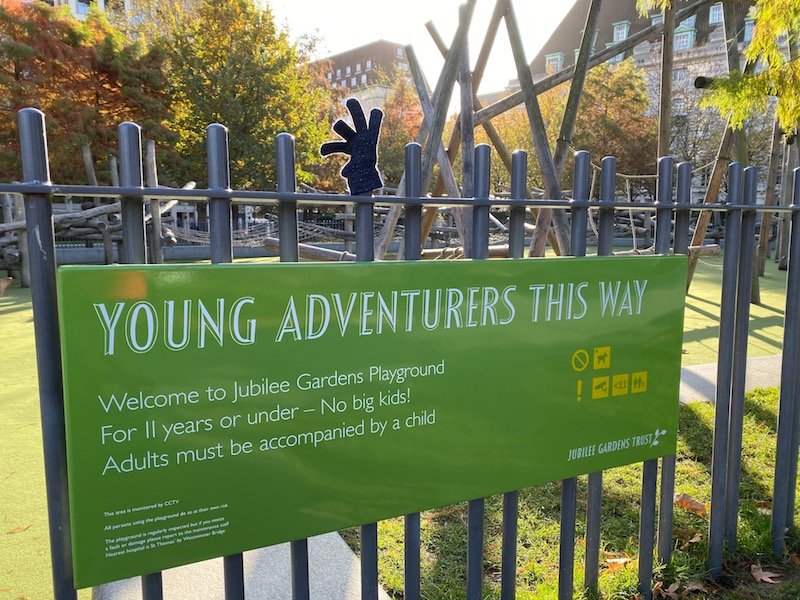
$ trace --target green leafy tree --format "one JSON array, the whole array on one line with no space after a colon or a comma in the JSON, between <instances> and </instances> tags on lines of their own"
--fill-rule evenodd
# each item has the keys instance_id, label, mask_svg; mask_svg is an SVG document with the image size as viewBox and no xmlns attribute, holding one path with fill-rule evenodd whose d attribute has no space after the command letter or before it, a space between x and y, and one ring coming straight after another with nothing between
<instances>
[{"instance_id":1,"label":"green leafy tree","mask_svg":"<svg viewBox=\"0 0 800 600\"><path fill-rule=\"evenodd\" d=\"M4 109L0 114L0 179L7 180L20 178L15 112L24 107L37 107L46 114L52 178L60 183L87 183L80 152L81 144L90 144L97 165L106 164L107 155L116 151L116 130L119 123L128 119L143 125L144 135L160 141L169 141L169 131L164 125L168 115L168 100L159 51L144 52L139 45L128 43L122 33L112 26L102 12L92 11L85 21L74 19L66 8L54 9L43 3L6 2L0 5L0 100Z\"/></svg>"},{"instance_id":2,"label":"green leafy tree","mask_svg":"<svg viewBox=\"0 0 800 600\"><path fill-rule=\"evenodd\" d=\"M327 134L326 125L318 120L318 108L324 97L322 90L315 86L305 57L297 46L290 43L285 31L278 30L269 9L258 9L251 0L205 0L194 14L183 19L162 41L168 57L168 72L175 116L172 125L179 137L177 148L182 158L176 174L181 179L206 180L205 129L209 123L218 122L228 126L232 185L243 188L269 188L275 186L275 162L274 137L285 130L295 135L298 173L301 179L309 177L302 168L319 160L318 148Z\"/></svg>"}]
</instances>

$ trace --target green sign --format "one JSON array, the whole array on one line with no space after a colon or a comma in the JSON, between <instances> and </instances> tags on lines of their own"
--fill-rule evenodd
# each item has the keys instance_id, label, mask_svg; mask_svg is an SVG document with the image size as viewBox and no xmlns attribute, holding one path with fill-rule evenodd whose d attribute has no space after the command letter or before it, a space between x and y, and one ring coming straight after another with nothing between
<instances>
[{"instance_id":1,"label":"green sign","mask_svg":"<svg viewBox=\"0 0 800 600\"><path fill-rule=\"evenodd\" d=\"M510 261L260 265L68 267L58 270L66 408L68 464L75 582L82 587L581 474L670 454L675 452L686 257L631 257Z\"/></svg>"}]
</instances>

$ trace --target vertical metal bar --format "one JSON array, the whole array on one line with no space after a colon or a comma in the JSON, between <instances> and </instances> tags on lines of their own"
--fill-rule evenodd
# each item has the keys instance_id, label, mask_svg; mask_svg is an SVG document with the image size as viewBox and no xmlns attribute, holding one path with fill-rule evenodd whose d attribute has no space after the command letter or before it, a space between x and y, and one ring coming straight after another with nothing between
<instances>
[{"instance_id":1,"label":"vertical metal bar","mask_svg":"<svg viewBox=\"0 0 800 600\"><path fill-rule=\"evenodd\" d=\"M519 495L517 491L504 493L503 499L501 589L501 600L514 600L516 592L518 516ZM524 232L525 208L521 206L512 206L510 211L509 234L509 258L522 258L525 250ZM512 155L511 194L511 200L523 200L526 194L527 174L527 153L523 151L517 151Z\"/></svg>"},{"instance_id":2,"label":"vertical metal bar","mask_svg":"<svg viewBox=\"0 0 800 600\"><path fill-rule=\"evenodd\" d=\"M584 586L590 597L597 597L598 591L600 531L603 478L602 472L593 472L588 475L587 491L586 537ZM613 208L604 207L599 210L598 243L598 256L607 256L613 254L614 224L614 213ZM609 156L602 160L600 199L601 204L614 203L616 182L616 159ZM585 157L576 155L575 175L576 179L574 194L580 194L575 198L588 199L589 190L587 186L589 153L585 153ZM581 235L583 240L582 247L574 247L585 255L586 245L585 238L586 222L580 223L583 218L578 211L578 223L573 223L573 233L578 226L583 228ZM578 166L586 162L585 173L578 173Z\"/></svg>"},{"instance_id":3,"label":"vertical metal bar","mask_svg":"<svg viewBox=\"0 0 800 600\"><path fill-rule=\"evenodd\" d=\"M501 578L501 600L514 600L516 587L517 559L516 549L518 532L518 515L519 495L517 490L503 494L502 539Z\"/></svg>"},{"instance_id":4,"label":"vertical metal bar","mask_svg":"<svg viewBox=\"0 0 800 600\"><path fill-rule=\"evenodd\" d=\"M642 490L640 516L639 551L639 568L638 572L639 582L638 589L644 600L651 600L652 594L653 556L655 536L656 504L656 492L658 469L658 463L656 459L643 462Z\"/></svg>"},{"instance_id":5,"label":"vertical metal bar","mask_svg":"<svg viewBox=\"0 0 800 600\"><path fill-rule=\"evenodd\" d=\"M473 209L473 238L472 243L473 259L488 259L489 229L489 207L490 149L488 145L482 144L475 148L474 194L475 202ZM483 562L485 502L482 498L469 501L468 512L467 587L467 600L483 600Z\"/></svg>"},{"instance_id":6,"label":"vertical metal bar","mask_svg":"<svg viewBox=\"0 0 800 600\"><path fill-rule=\"evenodd\" d=\"M590 165L590 153L586 151L579 151L574 154L573 187L573 202L584 202L589 200L589 182L588 178ZM571 209L572 224L571 237L571 256L585 256L587 241L588 207L574 206Z\"/></svg>"},{"instance_id":7,"label":"vertical metal bar","mask_svg":"<svg viewBox=\"0 0 800 600\"><path fill-rule=\"evenodd\" d=\"M290 200L280 200L278 206L279 234L279 254L281 262L299 262L297 208L297 202ZM276 136L277 174L277 191L292 193L296 191L296 175L294 137L287 133L281 133ZM292 600L309 600L310 592L308 554L308 539L301 539L290 542Z\"/></svg>"},{"instance_id":8,"label":"vertical metal bar","mask_svg":"<svg viewBox=\"0 0 800 600\"><path fill-rule=\"evenodd\" d=\"M784 544L787 525L793 519L794 505L788 503L790 490L795 484L790 476L796 456L792 454L793 449L792 440L795 418L797 357L800 353L800 303L796 302L800 294L800 169L795 169L794 174L794 185L792 207L785 313L780 395L777 428L776 457L774 482L771 532L773 552L778 556L782 556L785 550Z\"/></svg>"},{"instance_id":9,"label":"vertical metal bar","mask_svg":"<svg viewBox=\"0 0 800 600\"><path fill-rule=\"evenodd\" d=\"M671 241L672 215L673 167L674 163L673 158L669 156L662 156L658 162L658 171L656 201L656 229L655 250L656 254L669 254Z\"/></svg>"},{"instance_id":10,"label":"vertical metal bar","mask_svg":"<svg viewBox=\"0 0 800 600\"><path fill-rule=\"evenodd\" d=\"M404 522L404 600L421 600L421 520L420 513L412 513L405 516ZM422 207L418 202L405 204L404 248L406 260L417 260L421 258ZM417 143L410 143L405 146L405 190L408 197L419 198L422 194L421 154L421 146Z\"/></svg>"},{"instance_id":11,"label":"vertical metal bar","mask_svg":"<svg viewBox=\"0 0 800 600\"><path fill-rule=\"evenodd\" d=\"M712 455L712 476L711 509L709 529L709 574L715 580L721 575L724 547L725 519L725 496L726 490L729 419L733 354L736 295L738 272L738 248L741 241L741 230L742 220L741 210L733 209L727 213L722 289L716 394L715 401L715 419ZM741 197L742 166L734 162L729 166L728 179L728 203L738 204Z\"/></svg>"},{"instance_id":12,"label":"vertical metal bar","mask_svg":"<svg viewBox=\"0 0 800 600\"><path fill-rule=\"evenodd\" d=\"M469 501L468 507L468 538L467 561L467 591L466 596L467 600L483 600L483 557L485 502L482 498Z\"/></svg>"},{"instance_id":13,"label":"vertical metal bar","mask_svg":"<svg viewBox=\"0 0 800 600\"><path fill-rule=\"evenodd\" d=\"M297 201L281 200L278 207L279 237L280 258L281 262L297 262L299 258L297 214ZM295 154L294 137L286 132L276 135L277 157L277 187L279 192L296 192Z\"/></svg>"},{"instance_id":14,"label":"vertical metal bar","mask_svg":"<svg viewBox=\"0 0 800 600\"><path fill-rule=\"evenodd\" d=\"M360 526L361 554L360 558L361 570L361 600L378 600L378 560L377 523L371 523ZM374 204L371 200L371 194L364 194L365 199L357 203L355 208L356 258L358 262L370 262L374 260L374 231L373 214Z\"/></svg>"},{"instance_id":15,"label":"vertical metal bar","mask_svg":"<svg viewBox=\"0 0 800 600\"><path fill-rule=\"evenodd\" d=\"M230 199L211 197L209 201L209 225L211 260L213 264L229 263L233 261L232 248L232 220ZM210 189L226 190L230 188L229 152L228 145L228 129L221 124L215 123L208 126L206 130L207 136L206 145L207 155L208 183ZM223 558L225 596L226 600L244 600L244 574L243 557L240 553L227 556Z\"/></svg>"},{"instance_id":16,"label":"vertical metal bar","mask_svg":"<svg viewBox=\"0 0 800 600\"><path fill-rule=\"evenodd\" d=\"M522 258L524 254L525 242L525 214L526 210L524 206L512 206L510 210L509 233L509 258ZM525 151L517 150L512 155L511 200L523 200L526 194L527 180L527 161L528 157Z\"/></svg>"},{"instance_id":17,"label":"vertical metal bar","mask_svg":"<svg viewBox=\"0 0 800 600\"><path fill-rule=\"evenodd\" d=\"M671 558L676 464L676 456L671 456L662 458L661 483L661 491L659 507L658 544L658 556L660 564L665 565L669 563ZM687 162L683 162L678 165L677 174L677 204L673 237L674 254L688 254L690 232L689 232L692 177L691 164Z\"/></svg>"},{"instance_id":18,"label":"vertical metal bar","mask_svg":"<svg viewBox=\"0 0 800 600\"><path fill-rule=\"evenodd\" d=\"M613 254L614 228L614 209L611 207L603 207L599 209L598 228L599 235L597 256L608 256ZM611 156L607 156L602 159L601 168L600 203L607 203L613 202L615 197L616 177L616 159Z\"/></svg>"},{"instance_id":19,"label":"vertical metal bar","mask_svg":"<svg viewBox=\"0 0 800 600\"><path fill-rule=\"evenodd\" d=\"M145 264L147 260L144 219L144 201L142 196L122 197L121 208L123 251L120 262L130 264ZM143 183L141 129L136 123L126 122L118 127L119 141L120 186L125 187L142 187ZM162 574L158 572L141 576L143 600L163 600Z\"/></svg>"},{"instance_id":20,"label":"vertical metal bar","mask_svg":"<svg viewBox=\"0 0 800 600\"><path fill-rule=\"evenodd\" d=\"M472 258L477 259L488 259L489 231L489 215L490 159L491 151L489 145L481 144L475 147L474 153L475 157L474 180L473 188L475 200L473 207Z\"/></svg>"},{"instance_id":21,"label":"vertical metal bar","mask_svg":"<svg viewBox=\"0 0 800 600\"><path fill-rule=\"evenodd\" d=\"M602 480L602 474L592 474L589 483L589 497L587 501L587 527L585 545L584 587L591 598L596 594L599 566L599 530ZM575 152L574 161L572 203L586 202L589 198L589 184L588 177L590 165L590 154L585 151ZM571 206L571 246L570 253L574 256L586 256L586 238L588 218L588 208L584 206ZM574 532L575 513L576 507L570 511L570 530ZM564 541L564 527L562 523L562 544L567 543L574 547L574 533L572 539ZM569 487L576 487L577 480L573 479ZM562 503L564 498L564 492L562 486ZM564 508L562 504L562 519L564 515ZM573 504L572 496L568 504ZM574 561L574 551L570 562ZM565 594L570 590L565 589Z\"/></svg>"},{"instance_id":22,"label":"vertical metal bar","mask_svg":"<svg viewBox=\"0 0 800 600\"><path fill-rule=\"evenodd\" d=\"M756 219L756 210L743 211L741 219L741 244L739 248L737 294L735 321L733 367L732 375L728 443L727 484L725 496L725 536L728 552L736 552L741 459L743 428L745 381L747 362L748 324L756 239L755 233ZM754 206L755 202L757 179L757 168L749 167L744 170L744 183L743 204Z\"/></svg>"},{"instance_id":23,"label":"vertical metal bar","mask_svg":"<svg viewBox=\"0 0 800 600\"><path fill-rule=\"evenodd\" d=\"M145 228L144 223L144 202L141 196L121 198L121 219L123 247L121 262L129 264L146 264ZM143 187L141 129L136 123L124 122L118 128L119 142L120 184L123 187Z\"/></svg>"},{"instance_id":24,"label":"vertical metal bar","mask_svg":"<svg viewBox=\"0 0 800 600\"><path fill-rule=\"evenodd\" d=\"M75 600L77 596L72 575L72 554L71 550L66 458L66 448L59 324L57 308L56 264L50 196L25 194L24 199L27 226L31 284L44 460L52 575L55 600ZM18 112L18 120L23 178L24 183L50 183L44 115L38 109L26 108Z\"/></svg>"},{"instance_id":25,"label":"vertical metal bar","mask_svg":"<svg viewBox=\"0 0 800 600\"><path fill-rule=\"evenodd\" d=\"M653 558L656 530L656 507L658 459L644 461L643 467L639 541L639 590L645 600L649 600L652 596ZM668 156L662 156L658 162L657 196L655 253L660 254L669 254L671 241L671 232L673 177L674 160ZM664 507L667 511L671 510L672 498L668 500L669 508ZM671 537L671 532L664 531L664 535Z\"/></svg>"},{"instance_id":26,"label":"vertical metal bar","mask_svg":"<svg viewBox=\"0 0 800 600\"><path fill-rule=\"evenodd\" d=\"M232 262L232 230L231 201L227 198L209 198L210 237L211 247L211 262L215 264ZM207 126L207 152L209 189L215 189L226 190L230 188L229 155L228 148L228 131L226 127L217 123Z\"/></svg>"},{"instance_id":27,"label":"vertical metal bar","mask_svg":"<svg viewBox=\"0 0 800 600\"><path fill-rule=\"evenodd\" d=\"M377 600L378 596L378 553L377 530L377 523L361 525L360 530L360 536L361 554L360 558L361 572L361 596L362 600Z\"/></svg>"},{"instance_id":28,"label":"vertical metal bar","mask_svg":"<svg viewBox=\"0 0 800 600\"><path fill-rule=\"evenodd\" d=\"M675 218L674 239L674 254L687 254L689 245L689 236L691 193L692 178L691 165L689 162L680 162L677 168L677 202L679 206L676 210Z\"/></svg>"},{"instance_id":29,"label":"vertical metal bar","mask_svg":"<svg viewBox=\"0 0 800 600\"><path fill-rule=\"evenodd\" d=\"M558 596L559 600L571 600L573 596L574 556L577 495L577 478L570 478L561 481L561 515L559 549L559 563Z\"/></svg>"},{"instance_id":30,"label":"vertical metal bar","mask_svg":"<svg viewBox=\"0 0 800 600\"><path fill-rule=\"evenodd\" d=\"M421 256L422 205L417 202L405 204L404 241L404 255L409 260L418 260ZM415 142L405 145L405 189L407 197L419 198L422 194L421 163L421 145Z\"/></svg>"}]
</instances>

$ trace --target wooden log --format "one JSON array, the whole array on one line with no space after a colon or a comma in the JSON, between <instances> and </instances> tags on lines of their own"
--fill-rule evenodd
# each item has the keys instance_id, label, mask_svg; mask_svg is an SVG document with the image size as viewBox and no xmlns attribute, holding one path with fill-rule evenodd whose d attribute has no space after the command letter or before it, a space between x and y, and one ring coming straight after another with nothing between
<instances>
[{"instance_id":1,"label":"wooden log","mask_svg":"<svg viewBox=\"0 0 800 600\"><path fill-rule=\"evenodd\" d=\"M506 25L528 116L535 148L545 186L545 191L550 199L560 199L560 187L547 136L546 130L530 68L525 55L521 34L512 5L508 4L505 16ZM551 209L540 209L537 221L537 228L528 254L534 256L543 256L550 224L553 223L557 240L556 249L561 254L568 252L570 245L570 233L564 212Z\"/></svg>"},{"instance_id":2,"label":"wooden log","mask_svg":"<svg viewBox=\"0 0 800 600\"><path fill-rule=\"evenodd\" d=\"M597 29L602 0L592 0L588 11L578 56L574 69L574 73L554 153L554 162L558 178L560 180L570 150L572 136L587 72Z\"/></svg>"},{"instance_id":3,"label":"wooden log","mask_svg":"<svg viewBox=\"0 0 800 600\"><path fill-rule=\"evenodd\" d=\"M461 174L463 197L471 198L475 196L474 184L475 170L474 156L475 152L473 91L469 60L469 42L465 40L461 50L458 79L459 83L461 108L459 120L461 127ZM470 258L474 257L472 209L468 208L462 208L454 212L461 242L464 248L465 255Z\"/></svg>"},{"instance_id":4,"label":"wooden log","mask_svg":"<svg viewBox=\"0 0 800 600\"><path fill-rule=\"evenodd\" d=\"M148 235L148 247L150 254L150 262L156 264L164 264L164 256L161 235L161 219L160 198L150 198L149 205L149 213L151 221L147 229ZM157 170L155 141L148 139L146 143L145 174L147 187L154 188L158 188L158 177Z\"/></svg>"},{"instance_id":5,"label":"wooden log","mask_svg":"<svg viewBox=\"0 0 800 600\"><path fill-rule=\"evenodd\" d=\"M774 124L767 178L764 200L765 206L774 206L776 198L777 177L781 167L781 160L783 133L779 123L776 117ZM773 213L764 212L762 217L756 261L756 271L760 277L764 275L766 262L769 252L769 234Z\"/></svg>"},{"instance_id":6,"label":"wooden log","mask_svg":"<svg viewBox=\"0 0 800 600\"><path fill-rule=\"evenodd\" d=\"M671 3L663 12L662 50L660 80L659 111L659 121L657 158L670 155L670 142L672 138L671 124L673 71L674 57L674 48L675 10Z\"/></svg>"},{"instance_id":7,"label":"wooden log","mask_svg":"<svg viewBox=\"0 0 800 600\"><path fill-rule=\"evenodd\" d=\"M338 251L312 245L300 243L298 245L299 257L313 260L338 262L343 261L356 261L356 255L352 253ZM270 250L279 251L280 247L279 238L267 237L264 241L263 246Z\"/></svg>"}]
</instances>

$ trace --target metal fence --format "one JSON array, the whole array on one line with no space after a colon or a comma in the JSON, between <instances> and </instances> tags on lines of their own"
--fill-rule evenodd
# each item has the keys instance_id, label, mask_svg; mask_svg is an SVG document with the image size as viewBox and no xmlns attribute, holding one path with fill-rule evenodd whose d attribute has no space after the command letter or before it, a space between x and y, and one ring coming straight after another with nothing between
<instances>
[{"instance_id":1,"label":"metal fence","mask_svg":"<svg viewBox=\"0 0 800 600\"><path fill-rule=\"evenodd\" d=\"M615 158L603 158L599 201L589 201L590 156L585 152L575 153L572 199L526 200L527 157L522 151L514 154L510 199L490 200L488 145L475 148L474 198L430 198L422 196L421 151L418 143L406 146L406 197L379 197L296 193L293 137L285 133L277 136L277 191L232 191L229 177L227 130L217 123L207 129L208 190L146 189L147 198L163 196L208 204L212 263L232 262L232 206L243 204L277 206L280 235L280 261L298 262L297 203L330 204L355 203L356 260L374 261L374 202L404 206L404 259L420 260L423 207L445 204L472 210L472 260L488 259L490 210L498 206L509 212L509 257L521 259L525 252L525 216L528 209L567 210L571 217L571 255L585 256L589 211L598 211L598 255L612 255L615 210L629 209L629 203L615 200ZM55 599L77 598L72 579L63 397L51 199L65 196L121 199L123 240L122 263L146 264L141 136L138 125L126 122L119 127L120 187L64 186L50 183L44 115L33 108L18 113L24 184L0 184L0 192L23 194L25 200L33 302ZM793 204L789 207L756 207L756 170L733 163L728 172L728 204L702 207L726 213L726 227L713 452L708 568L712 579L722 574L723 551L736 549L742 432L750 292L757 213L762 209L791 216L790 257L800 250L800 169L796 171ZM793 526L800 422L797 403L800 332L800 260L789 260L772 521L773 551L782 556L787 531ZM639 530L639 589L643 598L651 598L654 564L668 564L673 546L673 503L676 456L643 462ZM691 167L667 157L659 159L656 202L636 204L638 209L655 213L655 253L688 253L690 216L699 206L691 203ZM561 511L559 599L572 599L576 586L573 577L576 544L577 478L561 481ZM603 472L589 474L585 541L585 576L580 585L590 596L597 593L600 558L600 532ZM468 512L467 599L483 598L484 500L467 498ZM515 598L518 493L512 490L504 495L501 598ZM420 514L405 515L405 600L420 599ZM376 522L360 526L362 599L378 598L378 532ZM295 600L309 600L308 541L291 541L292 589ZM242 554L224 557L225 595L230 600L245 598ZM143 596L147 600L163 598L160 572L142 576Z\"/></svg>"}]
</instances>

